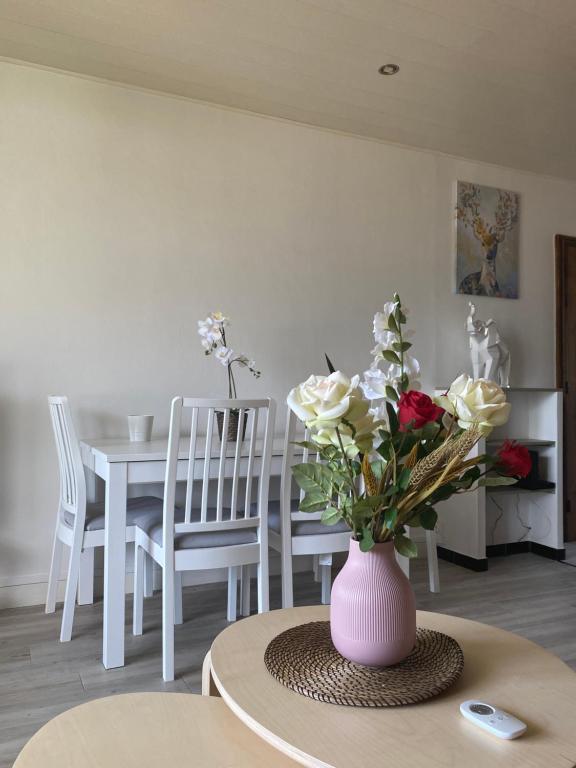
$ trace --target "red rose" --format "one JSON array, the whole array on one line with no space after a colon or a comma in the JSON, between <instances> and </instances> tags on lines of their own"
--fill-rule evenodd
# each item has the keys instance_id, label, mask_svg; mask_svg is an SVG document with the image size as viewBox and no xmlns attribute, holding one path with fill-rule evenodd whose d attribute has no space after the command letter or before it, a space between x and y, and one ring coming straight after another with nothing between
<instances>
[{"instance_id":1,"label":"red rose","mask_svg":"<svg viewBox=\"0 0 576 768\"><path fill-rule=\"evenodd\" d=\"M532 467L532 461L528 449L524 446L507 439L497 453L497 458L496 469L500 474L508 476L525 477L528 475Z\"/></svg>"},{"instance_id":2,"label":"red rose","mask_svg":"<svg viewBox=\"0 0 576 768\"><path fill-rule=\"evenodd\" d=\"M398 417L401 431L406 431L409 423L412 422L411 426L414 430L423 427L426 423L437 421L445 411L441 408L436 406L430 397L424 393L416 391L403 392L400 398L398 405Z\"/></svg>"}]
</instances>

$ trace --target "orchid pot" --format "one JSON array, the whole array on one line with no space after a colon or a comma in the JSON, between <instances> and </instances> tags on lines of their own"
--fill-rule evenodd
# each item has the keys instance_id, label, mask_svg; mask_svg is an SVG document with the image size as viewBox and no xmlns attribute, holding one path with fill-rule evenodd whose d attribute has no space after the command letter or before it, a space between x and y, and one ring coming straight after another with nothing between
<instances>
[{"instance_id":1,"label":"orchid pot","mask_svg":"<svg viewBox=\"0 0 576 768\"><path fill-rule=\"evenodd\" d=\"M230 409L226 432L226 441L232 443L244 441L247 426L248 414L246 410L243 413L242 423L240 426L240 411L237 409ZM216 411L216 416L219 439L223 441L224 421L225 411Z\"/></svg>"}]
</instances>

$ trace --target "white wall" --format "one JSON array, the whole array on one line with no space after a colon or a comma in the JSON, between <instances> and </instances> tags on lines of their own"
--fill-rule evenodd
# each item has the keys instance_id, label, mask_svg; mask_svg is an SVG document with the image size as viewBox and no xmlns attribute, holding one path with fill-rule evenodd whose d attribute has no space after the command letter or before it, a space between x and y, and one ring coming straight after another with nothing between
<instances>
[{"instance_id":1,"label":"white wall","mask_svg":"<svg viewBox=\"0 0 576 768\"><path fill-rule=\"evenodd\" d=\"M37 599L44 587L9 589L46 579L57 492L56 466L45 400L47 393L69 394L81 436L120 435L128 412L155 413L158 432L166 429L169 399L174 394L226 393L223 369L203 357L195 333L196 319L217 308L232 316L231 343L256 359L264 374L259 381L240 376L242 395L270 394L282 402L289 387L313 371L324 372L323 351L347 372L361 371L369 362L372 313L397 289L409 307L426 386L446 383L467 363L467 343L463 329L467 298L453 294L453 182L458 178L519 190L522 202L520 300L478 300L480 313L497 318L511 343L514 385L553 385L553 234L575 234L576 186L566 182L341 135L168 97L3 62L0 66L0 260L0 588L0 604Z\"/></svg>"}]
</instances>

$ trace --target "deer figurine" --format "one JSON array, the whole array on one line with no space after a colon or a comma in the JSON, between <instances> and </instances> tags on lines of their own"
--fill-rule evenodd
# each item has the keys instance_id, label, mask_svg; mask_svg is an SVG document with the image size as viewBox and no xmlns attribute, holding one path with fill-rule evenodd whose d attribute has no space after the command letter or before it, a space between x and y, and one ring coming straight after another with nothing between
<instances>
[{"instance_id":1,"label":"deer figurine","mask_svg":"<svg viewBox=\"0 0 576 768\"><path fill-rule=\"evenodd\" d=\"M496 275L496 259L499 245L504 241L508 232L512 230L518 219L518 196L514 193L498 189L498 202L495 213L495 220L493 224L489 224L479 213L480 201L480 187L472 184L467 184L462 191L457 209L457 218L463 223L466 228L470 227L475 237L481 245L484 255L484 260L479 271L467 275L460 283L458 292L465 294L498 297L502 296Z\"/></svg>"}]
</instances>

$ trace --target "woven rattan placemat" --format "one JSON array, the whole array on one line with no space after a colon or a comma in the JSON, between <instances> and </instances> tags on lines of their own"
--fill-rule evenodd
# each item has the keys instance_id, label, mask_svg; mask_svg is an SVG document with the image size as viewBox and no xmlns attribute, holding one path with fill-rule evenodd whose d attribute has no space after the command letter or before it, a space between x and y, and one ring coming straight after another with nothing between
<instances>
[{"instance_id":1,"label":"woven rattan placemat","mask_svg":"<svg viewBox=\"0 0 576 768\"><path fill-rule=\"evenodd\" d=\"M418 628L415 648L407 658L394 666L382 668L364 666L348 661L337 652L331 641L329 621L320 621L299 625L286 630L271 641L266 650L264 660L268 670L276 680L295 692L322 702L356 707L387 707L418 703L439 694L455 682L463 671L464 659L461 648L454 639L442 633L424 628Z\"/></svg>"}]
</instances>

